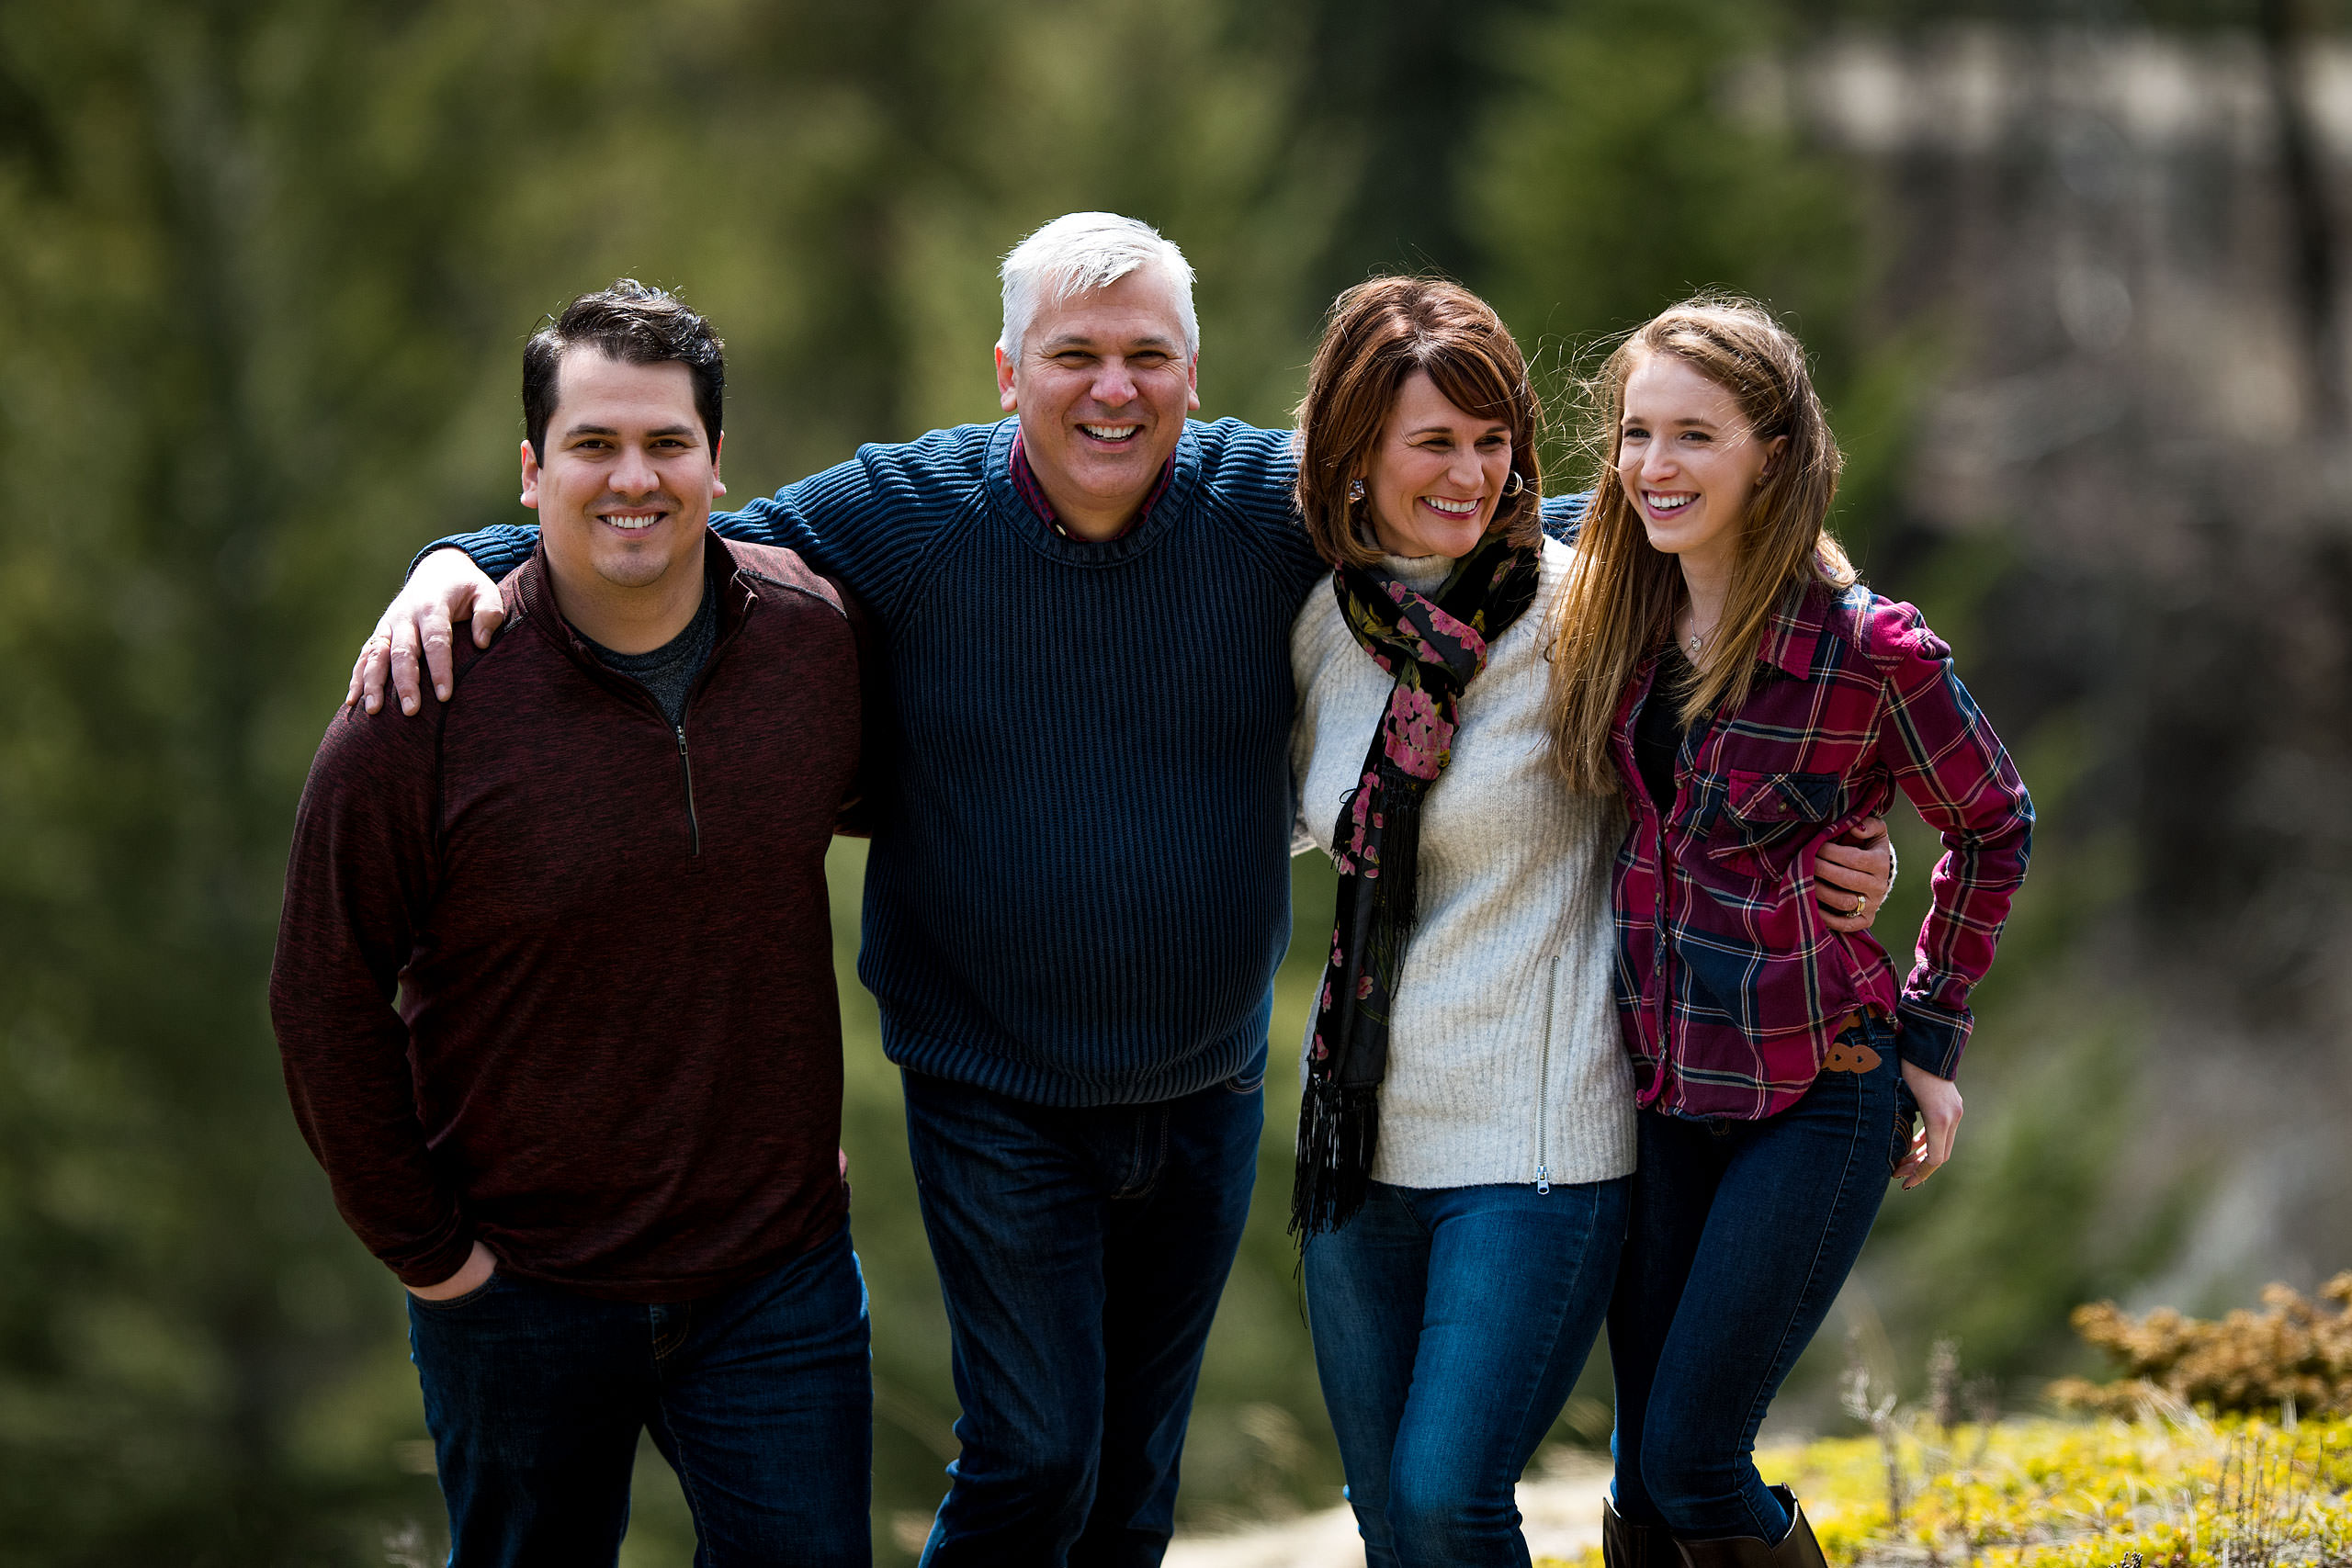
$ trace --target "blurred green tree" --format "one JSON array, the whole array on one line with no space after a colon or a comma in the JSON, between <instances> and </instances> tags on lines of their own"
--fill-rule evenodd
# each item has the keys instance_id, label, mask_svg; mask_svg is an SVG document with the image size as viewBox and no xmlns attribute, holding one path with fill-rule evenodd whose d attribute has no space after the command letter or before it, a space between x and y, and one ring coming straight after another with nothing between
<instances>
[{"instance_id":1,"label":"blurred green tree","mask_svg":"<svg viewBox=\"0 0 2352 1568\"><path fill-rule=\"evenodd\" d=\"M2022 570L2011 537L1996 529L1968 539L1925 534L1900 493L1918 409L1952 356L1932 299L1908 299L1889 268L1900 170L1835 153L1806 139L1763 60L1792 60L1852 24L1904 30L1957 24L2056 22L2047 7L1891 0L1570 0L1539 13L1505 17L1489 57L1508 62L1507 87L1462 155L1474 275L1548 370L1554 412L1566 421L1552 455L1560 487L1586 484L1607 452L1579 444L1580 385L1611 339L1681 297L1709 288L1753 295L1805 341L1849 464L1833 522L1878 590L1919 603L1974 679L1998 664L2000 649L1976 632L1983 607ZM2072 804L2086 761L2080 714L2040 711L2005 733L2033 786L2045 828L1995 972L1975 1000L1984 1027L1970 1058L1967 1152L1933 1188L1889 1203L1850 1289L1853 1315L1877 1333L1876 1296L1908 1366L1937 1333L1962 1334L1973 1371L2009 1374L2066 1349L2059 1328L2068 1306L2145 1275L2177 1241L2186 1207L2177 1190L2156 1195L2125 1224L2109 1202L2112 1163L2132 1118L2133 1080L2118 1043L2138 1022L2123 1004L2079 972L2084 933L2120 890L2115 840ZM1900 955L1924 916L1938 842L1905 806L1892 812L1906 873L1877 927L1882 942ZM2068 6L2069 20L2186 27L2252 21L2253 6ZM1826 1393L1843 1349L1826 1333L1800 1366L1781 1418L1833 1420Z\"/></svg>"},{"instance_id":2,"label":"blurred green tree","mask_svg":"<svg viewBox=\"0 0 2352 1568\"><path fill-rule=\"evenodd\" d=\"M1840 527L1949 633L1966 626L1987 574L1903 535L1894 478L1939 345L1884 303L1869 174L1807 145L1747 93L1740 62L1834 26L2039 18L2021 0L1933 6L1916 0L0 0L0 451L21 485L0 521L0 1534L9 1561L42 1564L380 1561L386 1533L440 1513L412 1445L423 1435L395 1290L343 1229L284 1108L262 1002L293 802L354 645L420 541L514 513L515 351L539 312L624 272L680 288L729 333L733 371L727 472L742 496L931 425L991 416L996 256L1057 211L1107 207L1159 223L1200 268L1204 413L1283 423L1329 294L1377 267L1443 268L1492 296L1564 394L1580 351L1701 285L1752 291L1789 316L1813 347L1851 463ZM1885 1238L1997 1354L2022 1356L2075 1292L2110 1290L2161 1237L2075 1256L2120 1110L2092 1127L2047 1114L1983 1127L1984 1158ZM850 986L848 1144L876 1325L878 1551L936 1501L953 1406L941 1316L869 999ZM1334 1501L1336 1479L1275 1201L1261 1205L1214 1340L1187 1461L1187 1518L1277 1499ZM2106 864L2086 852L2071 884L2045 859L1988 1006L2041 1009ZM1297 864L1299 952L1279 991L1262 1180L1287 1182L1295 1092L1288 1066L1330 901L1327 868ZM2016 1048L2082 1100L2109 1085L2113 1022L2092 1009ZM651 1488L631 1562L683 1561L678 1517ZM2156 25L2244 22L2233 0L2180 0L2132 12ZM854 951L860 851L834 858L843 971ZM2040 787L2067 742L2052 729L2030 767ZM1924 845L1912 839L1904 899L1924 897Z\"/></svg>"},{"instance_id":3,"label":"blurred green tree","mask_svg":"<svg viewBox=\"0 0 2352 1568\"><path fill-rule=\"evenodd\" d=\"M994 257L1036 220L1076 206L1136 211L1181 237L1201 267L1211 412L1280 419L1312 325L1306 267L1343 195L1290 151L1304 109L1289 17L1227 6L924 3L775 5L265 0L60 6L0 3L0 454L36 479L1 520L0 660L0 1533L12 1562L279 1563L376 1558L384 1529L438 1515L429 1481L400 1471L392 1445L423 1435L390 1282L344 1233L284 1109L261 1000L292 806L355 639L423 537L513 513L515 351L538 311L626 271L680 287L731 335L736 384L728 469L746 493L928 424L993 415ZM853 1121L864 1233L876 1239L877 1367L904 1428L952 1414L927 1258L894 1179L893 1084L871 1071ZM885 1506L926 1506L939 1493L938 1456L917 1442L883 1483Z\"/></svg>"},{"instance_id":4,"label":"blurred green tree","mask_svg":"<svg viewBox=\"0 0 2352 1568\"><path fill-rule=\"evenodd\" d=\"M1793 27L1781 8L1727 0L1578 0L1538 17L1510 18L1488 46L1503 85L1477 139L1461 150L1472 230L1486 263L1476 277L1547 368L1556 412L1573 412L1577 362L1591 347L1699 289L1728 289L1767 301L1824 361L1824 379L1833 392L1850 376L1868 274L1864 212L1849 169L1737 103L1736 70L1745 59L1786 42ZM1586 482L1592 455L1565 450L1564 483Z\"/></svg>"}]
</instances>

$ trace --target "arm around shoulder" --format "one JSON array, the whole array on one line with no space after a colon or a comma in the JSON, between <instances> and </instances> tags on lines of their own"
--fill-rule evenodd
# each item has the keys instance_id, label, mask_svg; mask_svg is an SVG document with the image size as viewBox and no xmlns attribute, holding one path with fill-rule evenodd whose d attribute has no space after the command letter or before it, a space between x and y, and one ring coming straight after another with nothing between
<instances>
[{"instance_id":1,"label":"arm around shoulder","mask_svg":"<svg viewBox=\"0 0 2352 1568\"><path fill-rule=\"evenodd\" d=\"M388 679L405 716L418 713L427 678L438 701L447 702L453 696L455 679L455 625L468 622L475 648L487 648L506 615L498 582L467 549L454 545L436 545L413 563L410 578L384 613L356 660L345 703L372 715L379 712ZM527 535L523 560L536 546L537 529L503 528L488 532ZM518 559L503 569L510 573Z\"/></svg>"},{"instance_id":2,"label":"arm around shoulder","mask_svg":"<svg viewBox=\"0 0 2352 1568\"><path fill-rule=\"evenodd\" d=\"M457 550L469 558L489 577L500 581L527 561L537 547L539 529L537 524L494 525L469 533L439 537L418 551L409 565L411 578L427 560L445 550Z\"/></svg>"},{"instance_id":3,"label":"arm around shoulder","mask_svg":"<svg viewBox=\"0 0 2352 1568\"><path fill-rule=\"evenodd\" d=\"M792 549L814 570L842 582L883 626L891 621L901 581L941 521L957 513L981 481L991 426L967 426L932 433L914 442L863 445L853 457L752 502L736 513L713 515L713 527L730 539Z\"/></svg>"}]
</instances>

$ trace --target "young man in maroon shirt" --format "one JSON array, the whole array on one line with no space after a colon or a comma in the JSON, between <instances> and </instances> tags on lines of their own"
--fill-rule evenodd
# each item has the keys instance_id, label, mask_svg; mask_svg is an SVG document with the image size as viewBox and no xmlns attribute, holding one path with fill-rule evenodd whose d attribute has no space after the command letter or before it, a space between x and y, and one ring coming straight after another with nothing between
<instances>
[{"instance_id":1,"label":"young man in maroon shirt","mask_svg":"<svg viewBox=\"0 0 2352 1568\"><path fill-rule=\"evenodd\" d=\"M859 763L861 659L842 593L787 550L727 543L706 527L718 480L724 362L709 327L671 297L627 281L576 300L526 348L523 502L541 513L538 553L503 586L510 633L469 659L463 705L426 705L427 724L345 708L328 728L300 809L270 999L295 1112L351 1227L408 1288L412 1343L451 1519L456 1565L614 1562L626 1525L630 1463L646 1427L674 1467L712 1560L759 1564L865 1564L871 1439L867 1324L838 1149L842 1051L823 856Z\"/></svg>"}]
</instances>

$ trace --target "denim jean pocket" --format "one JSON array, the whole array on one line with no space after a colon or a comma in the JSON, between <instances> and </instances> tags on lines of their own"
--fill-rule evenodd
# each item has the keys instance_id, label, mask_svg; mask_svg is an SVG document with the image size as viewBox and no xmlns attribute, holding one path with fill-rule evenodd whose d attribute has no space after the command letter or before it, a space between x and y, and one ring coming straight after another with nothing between
<instances>
[{"instance_id":1,"label":"denim jean pocket","mask_svg":"<svg viewBox=\"0 0 2352 1568\"><path fill-rule=\"evenodd\" d=\"M1898 1066L1888 1164L1891 1175L1909 1156L1917 1121L1917 1104L1907 1084L1901 1079Z\"/></svg>"},{"instance_id":2,"label":"denim jean pocket","mask_svg":"<svg viewBox=\"0 0 2352 1568\"><path fill-rule=\"evenodd\" d=\"M503 1269L495 1269L481 1285L457 1296L439 1300L429 1300L409 1293L411 1303L425 1312L437 1314L453 1312L478 1303L501 1286L506 1278Z\"/></svg>"},{"instance_id":3,"label":"denim jean pocket","mask_svg":"<svg viewBox=\"0 0 2352 1568\"><path fill-rule=\"evenodd\" d=\"M1224 1082L1222 1087L1230 1092L1238 1095L1249 1095L1258 1093L1263 1086L1267 1074L1266 1066L1261 1065L1255 1069L1238 1074Z\"/></svg>"}]
</instances>

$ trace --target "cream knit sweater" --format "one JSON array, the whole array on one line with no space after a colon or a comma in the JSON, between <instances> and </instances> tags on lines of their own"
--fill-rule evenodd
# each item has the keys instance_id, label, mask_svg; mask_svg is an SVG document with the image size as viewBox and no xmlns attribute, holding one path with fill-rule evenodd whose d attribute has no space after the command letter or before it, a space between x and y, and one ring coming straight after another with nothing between
<instances>
[{"instance_id":1,"label":"cream knit sweater","mask_svg":"<svg viewBox=\"0 0 2352 1568\"><path fill-rule=\"evenodd\" d=\"M1626 823L1615 798L1570 795L1554 769L1543 720L1548 668L1543 656L1543 625L1572 558L1567 546L1546 539L1535 604L1505 632L1462 700L1451 761L1424 801L1419 856L1417 923L1395 999L1374 1179L1396 1185L1429 1188L1508 1183L1582 1183L1625 1175L1634 1166L1634 1091L1611 1000L1611 862ZM1293 852L1329 851L1343 794L1353 787L1394 682L1355 642L1328 586L1313 592L1293 627L1292 663L1299 700L1291 749L1298 821ZM1442 581L1451 561L1391 558L1384 565L1398 578L1428 591Z\"/></svg>"}]
</instances>

